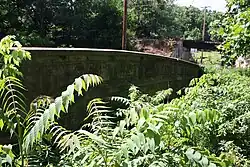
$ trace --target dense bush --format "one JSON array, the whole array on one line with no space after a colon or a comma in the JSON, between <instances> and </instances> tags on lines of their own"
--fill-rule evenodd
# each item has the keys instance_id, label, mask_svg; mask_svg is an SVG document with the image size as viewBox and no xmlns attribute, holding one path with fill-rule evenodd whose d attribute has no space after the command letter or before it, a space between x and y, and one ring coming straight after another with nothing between
<instances>
[{"instance_id":1,"label":"dense bush","mask_svg":"<svg viewBox=\"0 0 250 167\"><path fill-rule=\"evenodd\" d=\"M186 89L186 94L180 98L174 99L168 104L154 103L158 96L153 98L146 95L140 95L140 92L133 86L129 99L119 98L113 98L129 106L125 109L119 109L116 113L122 119L117 122L113 122L111 117L108 124L104 119L97 130L93 129L96 138L89 139L94 143L91 147L88 144L84 146L84 150L78 150L79 156L75 158L70 158L72 164L78 163L80 160L84 159L85 164L95 164L95 158L100 160L98 165L105 164L108 166L114 166L120 164L124 166L201 166L249 166L249 124L250 80L249 75L250 71L246 70L222 69L219 73L217 69L209 70L209 72L198 79L193 79L190 84L190 87ZM96 120L104 115L96 115ZM91 149L95 148L96 152ZM101 139L103 143L99 143Z\"/></svg>"},{"instance_id":2,"label":"dense bush","mask_svg":"<svg viewBox=\"0 0 250 167\"><path fill-rule=\"evenodd\" d=\"M153 97L141 94L136 87L131 87L131 91L129 99L114 97L111 99L122 102L127 105L126 109L118 109L117 111L101 110L95 112L94 121L90 126L92 127L92 133L88 143L85 138L85 144L71 156L66 160L64 159L60 162L78 166L82 164L88 165L91 164L107 166L203 166L249 166L249 119L249 94L250 90L249 83L249 70L220 69L221 73L217 70L211 70L200 78L192 80L189 88L186 89L186 94L180 98L172 100L169 104L162 104L156 99L167 96L169 91L162 92Z\"/></svg>"},{"instance_id":3,"label":"dense bush","mask_svg":"<svg viewBox=\"0 0 250 167\"><path fill-rule=\"evenodd\" d=\"M187 89L187 94L181 98L173 101L172 103L182 107L182 110L193 111L200 111L213 110L220 115L219 119L212 125L207 125L204 131L204 135L197 135L198 145L205 146L214 153L218 155L225 151L229 151L229 153L233 153L235 163L247 163L246 167L250 164L248 160L245 160L249 158L249 123L250 95L250 76L249 78L250 70L221 69L219 73L217 68L197 79L194 79L190 84L195 86Z\"/></svg>"},{"instance_id":4,"label":"dense bush","mask_svg":"<svg viewBox=\"0 0 250 167\"><path fill-rule=\"evenodd\" d=\"M233 166L242 167L250 165L249 156L249 145L250 74L250 70L218 69L210 69L200 78L194 79L190 82L190 86L185 90L185 95L173 100L167 104L163 103L164 99L170 95L173 90L169 89L157 92L153 97L139 91L139 87L131 86L128 98L120 97L113 97L105 102L98 98L90 101L87 107L88 117L83 119L83 126L77 131L68 130L58 123L62 113L69 113L69 106L74 104L74 96L82 96L89 87L100 84L102 80L99 76L88 74L78 78L58 97L54 99L46 96L41 96L33 100L28 111L26 109L22 92L24 88L18 77L22 75L18 68L21 62L26 59L30 59L30 54L22 49L20 43L12 41L12 37L6 37L0 42L1 64L0 95L1 102L0 129L10 132L11 136L17 138L18 143L13 145L0 145L0 162L2 166L71 166L76 167L80 166L131 167L137 166L141 167L148 166L152 167L195 166L211 167L218 166L224 167ZM112 107L113 103L117 103L122 107L116 108ZM15 45L19 46L17 50L9 50Z\"/></svg>"}]
</instances>

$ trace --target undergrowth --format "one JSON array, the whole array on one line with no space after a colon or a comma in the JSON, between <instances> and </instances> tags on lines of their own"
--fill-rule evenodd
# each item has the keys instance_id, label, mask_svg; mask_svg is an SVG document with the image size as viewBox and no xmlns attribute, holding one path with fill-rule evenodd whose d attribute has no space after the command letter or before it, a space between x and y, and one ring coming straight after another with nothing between
<instances>
[{"instance_id":1,"label":"undergrowth","mask_svg":"<svg viewBox=\"0 0 250 167\"><path fill-rule=\"evenodd\" d=\"M185 90L184 95L171 101L165 105L163 100L171 95L173 89L162 90L152 96L142 93L137 86L131 86L128 97L112 97L107 101L97 98L90 101L87 108L88 117L82 119L84 124L80 129L73 131L67 129L58 123L62 113L70 114L69 106L77 102L73 97L78 96L83 96L89 87L94 87L102 82L102 78L96 75L86 74L79 77L71 84L56 99L46 96L40 96L33 100L27 112L22 94L24 87L18 77L22 76L18 68L22 60L30 59L30 54L21 49L21 45L17 42L13 42L11 37L5 37L0 44L2 60L0 86L1 104L0 126L1 130L10 132L11 137L16 136L18 149L13 149L12 145L0 145L0 165L5 166L44 166L77 167L81 166L92 167L176 167L193 167L197 166L208 167L220 166L225 167L245 167L250 166L249 153L250 95L250 70L227 69L223 68L208 69L202 77L193 79ZM19 46L17 50L11 52L10 48L15 45ZM119 109L109 105L118 103Z\"/></svg>"}]
</instances>

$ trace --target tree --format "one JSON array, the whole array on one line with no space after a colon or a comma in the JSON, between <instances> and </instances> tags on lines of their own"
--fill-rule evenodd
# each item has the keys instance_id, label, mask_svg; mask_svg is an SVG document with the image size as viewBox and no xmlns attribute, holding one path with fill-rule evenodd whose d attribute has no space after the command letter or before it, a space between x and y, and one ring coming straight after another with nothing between
<instances>
[{"instance_id":1,"label":"tree","mask_svg":"<svg viewBox=\"0 0 250 167\"><path fill-rule=\"evenodd\" d=\"M173 23L173 18L174 18L172 10L174 3L173 5L173 0L166 0L168 1L161 0L157 1L143 0L134 0L129 3L129 13L128 11L129 17L129 29L135 32L135 36L138 38L144 38L142 37L151 38L160 38L164 37L169 36Z\"/></svg>"},{"instance_id":2,"label":"tree","mask_svg":"<svg viewBox=\"0 0 250 167\"><path fill-rule=\"evenodd\" d=\"M5 0L0 5L1 10L0 15L1 22L0 25L0 31L4 34L16 34L18 40L19 40L27 46L57 46L87 47L108 48L120 48L121 34L122 12L120 9L120 2L116 0L64 0L60 1L52 0L51 1L45 0L29 0L21 2L22 1L15 1Z\"/></svg>"},{"instance_id":3,"label":"tree","mask_svg":"<svg viewBox=\"0 0 250 167\"><path fill-rule=\"evenodd\" d=\"M214 39L218 39L223 41L222 46L221 44L220 49L223 54L223 60L226 64L231 65L233 64L237 57L241 56L245 57L249 57L250 51L250 44L249 46L250 38L250 16L249 18L250 12L250 1L246 0L229 0L231 1L227 1L227 11L224 16L222 20L216 20L212 25L213 29L211 33L213 34Z\"/></svg>"},{"instance_id":4,"label":"tree","mask_svg":"<svg viewBox=\"0 0 250 167\"><path fill-rule=\"evenodd\" d=\"M202 39L203 22L204 18L204 12L204 11L192 6L188 7L175 6L175 22L176 26L175 32L178 32L179 36L185 38L183 39L200 40ZM208 34L209 28L209 24L213 21L220 18L222 14L222 13L210 10L206 11L206 23L205 36L205 40L210 40L210 36Z\"/></svg>"},{"instance_id":5,"label":"tree","mask_svg":"<svg viewBox=\"0 0 250 167\"><path fill-rule=\"evenodd\" d=\"M27 0L23 1L17 0L3 0L0 5L0 32L4 34L15 34L22 43L27 46L40 46L63 47L81 47L104 48L109 48L120 49L121 47L123 5L121 0L36 0ZM194 7L181 7L174 4L174 0L159 0L155 1L149 0L130 0L128 6L128 37L133 39L144 38L176 38L201 39L203 19L203 11ZM207 20L207 25L211 22L218 13L212 11L208 11Z\"/></svg>"}]
</instances>

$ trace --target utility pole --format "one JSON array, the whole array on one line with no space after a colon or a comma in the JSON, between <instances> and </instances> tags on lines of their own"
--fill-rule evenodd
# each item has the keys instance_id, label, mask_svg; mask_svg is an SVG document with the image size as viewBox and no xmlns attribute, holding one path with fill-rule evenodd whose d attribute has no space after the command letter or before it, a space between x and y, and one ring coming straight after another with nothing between
<instances>
[{"instance_id":1,"label":"utility pole","mask_svg":"<svg viewBox=\"0 0 250 167\"><path fill-rule=\"evenodd\" d=\"M206 11L209 6L205 6L204 9L204 14L203 25L202 36L202 40L204 43L205 39L206 25ZM203 61L203 50L201 54L201 60L200 62L202 65Z\"/></svg>"},{"instance_id":2,"label":"utility pole","mask_svg":"<svg viewBox=\"0 0 250 167\"><path fill-rule=\"evenodd\" d=\"M204 8L204 13L203 26L202 36L202 40L205 41L205 36L206 22L206 9L207 7Z\"/></svg>"},{"instance_id":3,"label":"utility pole","mask_svg":"<svg viewBox=\"0 0 250 167\"><path fill-rule=\"evenodd\" d=\"M123 16L123 23L122 38L122 50L125 50L126 49L127 37L127 3L128 5L127 0L123 0L123 5L124 9Z\"/></svg>"}]
</instances>

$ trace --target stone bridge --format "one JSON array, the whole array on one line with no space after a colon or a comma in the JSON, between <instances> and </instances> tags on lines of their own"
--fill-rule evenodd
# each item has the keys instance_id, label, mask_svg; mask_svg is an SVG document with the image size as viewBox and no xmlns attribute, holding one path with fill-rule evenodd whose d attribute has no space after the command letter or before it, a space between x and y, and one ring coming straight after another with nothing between
<instances>
[{"instance_id":1,"label":"stone bridge","mask_svg":"<svg viewBox=\"0 0 250 167\"><path fill-rule=\"evenodd\" d=\"M128 89L131 84L138 86L144 92L149 94L163 89L172 88L178 90L188 85L190 79L201 76L201 69L197 64L174 58L138 52L115 50L76 48L23 48L31 53L33 59L24 63L22 67L22 71L24 75L24 84L28 90L26 94L29 102L33 99L40 95L48 95L54 97L60 95L61 92L66 89L67 85L72 83L76 77L86 73L96 74L103 77L104 81L103 85L93 89L88 93L87 93L85 98L89 99L96 96L106 97L105 96L115 95L126 96L128 93ZM83 100L79 105L86 105L87 100ZM82 107L76 105L72 107L78 110ZM72 127L73 120L67 124ZM77 128L74 124L73 128Z\"/></svg>"}]
</instances>

